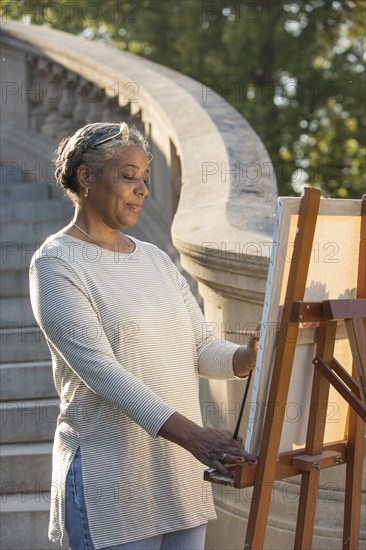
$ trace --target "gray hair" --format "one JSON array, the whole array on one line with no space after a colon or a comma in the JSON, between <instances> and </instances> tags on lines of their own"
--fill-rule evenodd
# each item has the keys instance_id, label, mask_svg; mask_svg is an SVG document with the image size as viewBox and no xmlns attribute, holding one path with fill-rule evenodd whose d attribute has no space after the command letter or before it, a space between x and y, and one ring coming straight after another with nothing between
<instances>
[{"instance_id":1,"label":"gray hair","mask_svg":"<svg viewBox=\"0 0 366 550\"><path fill-rule=\"evenodd\" d=\"M103 122L101 123L90 123L76 131L73 135L65 138L60 142L55 152L53 161L55 166L55 175L57 184L62 188L65 194L75 203L79 202L79 190L76 173L78 167L83 165L89 167L94 171L96 176L102 169L105 161L110 160L120 152L122 148L131 145L135 145L142 148L148 157L149 162L151 160L150 147L146 137L134 126L128 126L128 140L118 139L111 139L103 143L97 143L110 135L117 134L121 127L121 123L111 123Z\"/></svg>"}]
</instances>

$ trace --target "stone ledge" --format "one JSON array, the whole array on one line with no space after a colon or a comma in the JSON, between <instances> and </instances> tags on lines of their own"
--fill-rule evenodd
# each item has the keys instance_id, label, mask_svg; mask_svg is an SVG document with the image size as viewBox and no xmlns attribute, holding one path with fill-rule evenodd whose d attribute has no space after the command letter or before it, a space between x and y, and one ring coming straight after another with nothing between
<instances>
[{"instance_id":1,"label":"stone ledge","mask_svg":"<svg viewBox=\"0 0 366 550\"><path fill-rule=\"evenodd\" d=\"M5 400L14 401L20 399L31 399L56 397L57 395L54 385L51 360L47 361L30 361L21 363L4 363L0 364L0 398L3 402Z\"/></svg>"},{"instance_id":2,"label":"stone ledge","mask_svg":"<svg viewBox=\"0 0 366 550\"><path fill-rule=\"evenodd\" d=\"M17 443L0 445L0 455L2 467L1 474L1 481L0 494L11 494L36 492L49 491L51 480L52 449L53 445L51 442L39 442L37 443L25 443L21 444Z\"/></svg>"},{"instance_id":3,"label":"stone ledge","mask_svg":"<svg viewBox=\"0 0 366 550\"><path fill-rule=\"evenodd\" d=\"M40 361L49 360L50 356L50 352L43 335L38 327L29 327L24 324L10 323L7 325L2 325L3 328L0 331L0 336L2 344L2 351L1 360L5 363L11 363L30 361Z\"/></svg>"},{"instance_id":4,"label":"stone ledge","mask_svg":"<svg viewBox=\"0 0 366 550\"><path fill-rule=\"evenodd\" d=\"M6 496L6 500L1 503L1 527L0 546L2 550L13 550L17 549L36 550L54 550L61 547L49 541L47 537L49 519L50 497L46 492L40 499L40 493L26 495L10 495ZM67 536L61 548L66 550L68 547Z\"/></svg>"},{"instance_id":5,"label":"stone ledge","mask_svg":"<svg viewBox=\"0 0 366 550\"><path fill-rule=\"evenodd\" d=\"M48 399L38 399L0 402L0 411L2 424L1 435L1 443L49 442L53 440L55 430L59 411L59 399L50 398Z\"/></svg>"},{"instance_id":6,"label":"stone ledge","mask_svg":"<svg viewBox=\"0 0 366 550\"><path fill-rule=\"evenodd\" d=\"M34 199L24 200L20 199L14 200L2 198L0 207L1 225L12 223L39 222L41 219L43 223L52 221L55 226L55 221L68 220L72 219L73 211L71 203L67 202L63 199L56 199L52 200L46 199ZM23 186L25 184L19 184Z\"/></svg>"}]
</instances>

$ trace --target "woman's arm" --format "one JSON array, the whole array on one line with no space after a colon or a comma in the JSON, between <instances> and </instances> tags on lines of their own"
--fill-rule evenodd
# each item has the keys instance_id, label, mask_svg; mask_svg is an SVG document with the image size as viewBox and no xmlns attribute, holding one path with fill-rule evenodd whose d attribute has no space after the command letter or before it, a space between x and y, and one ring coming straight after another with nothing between
<instances>
[{"instance_id":1,"label":"woman's arm","mask_svg":"<svg viewBox=\"0 0 366 550\"><path fill-rule=\"evenodd\" d=\"M218 338L215 334L220 332L220 327L215 327L215 324L207 322L202 312L190 290L189 285L170 258L166 253L162 252L163 259L178 291L182 296L190 316L195 340L198 359L198 368L200 376L208 378L221 379L230 379L236 376L241 378L245 377L249 374L249 370L255 368L256 357L259 339L259 331L254 331L249 341L247 346L240 345Z\"/></svg>"}]
</instances>

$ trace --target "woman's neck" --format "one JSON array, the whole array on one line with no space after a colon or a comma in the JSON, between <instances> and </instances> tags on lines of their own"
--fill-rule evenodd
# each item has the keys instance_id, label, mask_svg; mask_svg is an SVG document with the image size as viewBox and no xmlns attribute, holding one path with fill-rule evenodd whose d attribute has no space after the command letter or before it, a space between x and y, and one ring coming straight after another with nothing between
<instances>
[{"instance_id":1,"label":"woman's neck","mask_svg":"<svg viewBox=\"0 0 366 550\"><path fill-rule=\"evenodd\" d=\"M69 226L68 225L67 233L79 239L94 243L101 247L118 252L131 252L134 248L134 244L127 236L122 233L122 229L114 228L109 227L106 223L87 212L80 209L76 208L73 220Z\"/></svg>"}]
</instances>

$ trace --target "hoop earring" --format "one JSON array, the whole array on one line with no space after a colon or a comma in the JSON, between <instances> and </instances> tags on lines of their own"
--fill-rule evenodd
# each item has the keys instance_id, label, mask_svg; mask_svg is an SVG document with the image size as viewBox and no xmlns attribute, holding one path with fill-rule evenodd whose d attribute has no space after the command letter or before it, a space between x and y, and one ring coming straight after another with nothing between
<instances>
[{"instance_id":1,"label":"hoop earring","mask_svg":"<svg viewBox=\"0 0 366 550\"><path fill-rule=\"evenodd\" d=\"M85 188L84 191L84 197L87 198L89 193L89 188Z\"/></svg>"}]
</instances>

